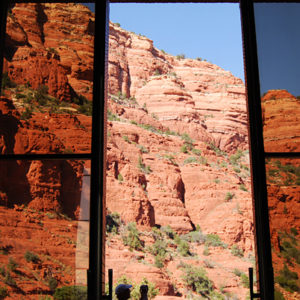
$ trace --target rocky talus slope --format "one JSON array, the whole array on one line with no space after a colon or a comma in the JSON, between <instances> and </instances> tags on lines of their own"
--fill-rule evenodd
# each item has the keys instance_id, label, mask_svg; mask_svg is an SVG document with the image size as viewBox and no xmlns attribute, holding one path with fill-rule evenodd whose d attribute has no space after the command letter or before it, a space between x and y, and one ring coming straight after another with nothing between
<instances>
[{"instance_id":1,"label":"rocky talus slope","mask_svg":"<svg viewBox=\"0 0 300 300\"><path fill-rule=\"evenodd\" d=\"M115 281L123 275L137 282L145 277L159 288L159 297L182 298L189 294L196 295L196 290L182 279L188 265L198 268L209 287L206 293L212 297L213 293L234 298L244 299L247 293L247 268L253 265L253 229L244 86L241 80L210 62L174 57L155 48L152 41L142 36L125 31L115 24L110 24L109 49L109 77L107 157L107 212L118 220L114 229L107 233L106 268L113 268ZM8 78L3 95L0 100L0 153L86 153L90 151L91 129L90 102L92 94L93 34L94 15L82 5L48 4L16 4L8 17L5 66ZM40 294L53 296L48 280L54 277L59 287L83 283L84 279L77 277L76 256L82 249L75 249L76 240L81 247L87 241L75 232L82 224L76 220L79 216L84 172L88 172L90 165L87 161L56 161L1 162L0 195L1 213L6 216L1 225L1 231L6 237L1 239L0 265L7 270L11 256L19 266L9 272L16 285L9 285L5 280L6 273L0 273L1 286L7 288L12 300L25 295L30 299L39 299ZM27 250L40 256L38 263L28 263L24 256ZM131 228L139 238L134 247L125 239ZM158 256L155 249L157 240L164 244ZM13 235L11 225L17 230Z\"/></svg>"}]
</instances>

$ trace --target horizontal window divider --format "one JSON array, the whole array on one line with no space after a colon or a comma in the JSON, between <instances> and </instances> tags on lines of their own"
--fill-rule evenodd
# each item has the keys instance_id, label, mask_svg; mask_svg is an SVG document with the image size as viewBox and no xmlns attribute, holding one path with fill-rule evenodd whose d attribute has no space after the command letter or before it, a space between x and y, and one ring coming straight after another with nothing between
<instances>
[{"instance_id":1,"label":"horizontal window divider","mask_svg":"<svg viewBox=\"0 0 300 300\"><path fill-rule=\"evenodd\" d=\"M90 152L86 154L10 154L0 155L0 160L46 160L67 159L78 160L76 159L83 160L91 160L93 156Z\"/></svg>"},{"instance_id":2,"label":"horizontal window divider","mask_svg":"<svg viewBox=\"0 0 300 300\"><path fill-rule=\"evenodd\" d=\"M285 158L300 158L300 152L265 152L265 158L282 158L280 157Z\"/></svg>"}]
</instances>

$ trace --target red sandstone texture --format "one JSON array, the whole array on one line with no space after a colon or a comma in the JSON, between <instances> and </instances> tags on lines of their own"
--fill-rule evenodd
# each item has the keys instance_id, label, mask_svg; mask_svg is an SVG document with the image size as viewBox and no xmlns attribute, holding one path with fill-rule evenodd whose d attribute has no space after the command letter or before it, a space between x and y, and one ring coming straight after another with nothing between
<instances>
[{"instance_id":1,"label":"red sandstone texture","mask_svg":"<svg viewBox=\"0 0 300 300\"><path fill-rule=\"evenodd\" d=\"M199 225L205 234L216 234L228 245L228 249L211 246L208 259L203 253L204 245L193 245L192 252L198 256L186 258L175 255L174 260L167 261L161 269L154 266L154 258L146 253L136 251L132 252L122 243L120 236L108 238L106 253L106 267L115 269L115 279L124 274L136 281L144 277L156 283L160 290L160 295L171 297L186 293L181 277L182 273L177 267L181 260L199 266L207 266L206 258L216 267L205 267L209 277L218 291L224 290L244 299L248 291L233 272L237 268L246 273L252 263L250 259L254 252L252 211L250 189L249 158L245 151L235 162L230 158L239 150L248 150L244 86L241 80L209 62L186 59L179 60L156 49L151 40L126 31L110 23L109 86L109 110L107 160L107 209L112 212L118 212L124 222L136 222L138 229L145 232L147 245L153 244L154 240L149 237L152 226L170 226L179 234L188 233ZM71 101L73 96L81 94L91 99L92 87L92 72L93 14L80 5L50 4L18 4L13 8L7 29L7 43L5 67L11 79L20 84L29 83L34 90L41 84L49 86L49 93L63 101ZM78 217L82 186L82 177L87 163L75 161L33 162L6 162L1 164L0 198L9 219L14 220L22 211L12 211L12 206L25 204L33 210L27 214L35 216L35 212L67 213L72 218ZM91 130L91 118L78 113L75 109L73 114L60 114L49 111L33 111L32 116L25 120L20 119L25 107L16 96L17 90L11 89L0 101L0 149L2 153L64 153L69 152L86 153L90 150ZM69 255L74 259L74 244L56 243L56 254L58 258ZM244 251L244 259L232 255L229 248L234 244ZM26 234L30 221L19 234L27 245L28 241ZM19 264L25 264L21 255L13 246L10 253L16 254ZM58 277L59 286L74 284L75 280L63 280ZM52 226L67 226L57 217ZM87 256L87 249L79 248L79 252ZM20 295L18 291L10 289L11 295ZM33 245L28 250L41 251ZM188 139L190 149L184 151ZM19 178L12 186L12 178ZM65 250L73 252L66 255Z\"/></svg>"}]
</instances>

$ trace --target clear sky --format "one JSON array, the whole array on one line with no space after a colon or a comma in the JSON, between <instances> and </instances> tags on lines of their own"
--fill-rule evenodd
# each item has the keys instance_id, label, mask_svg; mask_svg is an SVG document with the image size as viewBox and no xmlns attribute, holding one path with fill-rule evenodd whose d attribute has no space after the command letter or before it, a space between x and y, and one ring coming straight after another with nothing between
<instances>
[{"instance_id":1,"label":"clear sky","mask_svg":"<svg viewBox=\"0 0 300 300\"><path fill-rule=\"evenodd\" d=\"M187 57L192 58L200 57L221 67L232 72L236 76L244 80L241 27L239 5L237 4L221 4L217 3L209 4L205 3L197 4L188 3L184 4L172 3L167 4L147 3L142 4L130 3L125 4L119 3L110 3L110 21L121 24L121 27L129 31L144 35L153 40L155 47L163 50L172 55L183 54Z\"/></svg>"},{"instance_id":2,"label":"clear sky","mask_svg":"<svg viewBox=\"0 0 300 300\"><path fill-rule=\"evenodd\" d=\"M260 78L261 94L270 89L286 89L295 96L300 95L300 7L300 3L255 3L256 30Z\"/></svg>"}]
</instances>

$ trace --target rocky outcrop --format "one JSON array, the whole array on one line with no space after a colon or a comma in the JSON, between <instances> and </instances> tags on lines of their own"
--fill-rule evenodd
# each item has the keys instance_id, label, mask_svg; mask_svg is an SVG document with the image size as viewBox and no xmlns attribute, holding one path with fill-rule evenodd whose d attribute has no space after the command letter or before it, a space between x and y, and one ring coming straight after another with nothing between
<instances>
[{"instance_id":1,"label":"rocky outcrop","mask_svg":"<svg viewBox=\"0 0 300 300\"><path fill-rule=\"evenodd\" d=\"M70 101L77 95L82 95L91 100L92 96L93 64L93 47L94 33L93 29L94 19L93 13L83 5L71 4L16 4L8 18L4 69L14 81L20 84L28 83L35 89L42 85L46 85L49 89L49 93L62 101Z\"/></svg>"}]
</instances>

